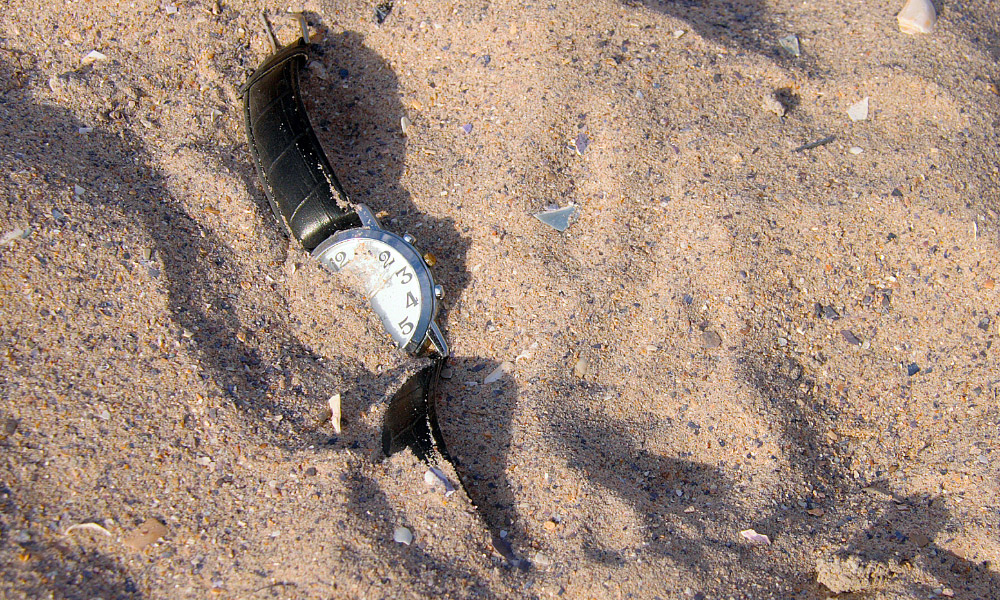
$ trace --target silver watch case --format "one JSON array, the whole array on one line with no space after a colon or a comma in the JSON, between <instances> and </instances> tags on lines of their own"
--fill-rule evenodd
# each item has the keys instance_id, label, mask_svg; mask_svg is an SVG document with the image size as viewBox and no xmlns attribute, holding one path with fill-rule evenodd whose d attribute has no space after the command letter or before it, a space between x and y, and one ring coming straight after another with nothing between
<instances>
[{"instance_id":1,"label":"silver watch case","mask_svg":"<svg viewBox=\"0 0 1000 600\"><path fill-rule=\"evenodd\" d=\"M329 237L314 249L311 255L332 272L350 271L360 275L365 289L359 290L368 300L388 333L400 348L412 355L420 356L436 354L446 358L449 354L446 342L435 321L441 289L435 283L432 275L420 252L403 237L383 229L372 211L366 205L358 204L355 208L363 227L340 231ZM371 263L374 250L381 248L386 257L400 259L411 269L415 282L408 281L405 289L391 279L393 275L405 270L393 271L398 265L394 264L390 267ZM416 298L416 308L407 315L400 303L409 306L409 294ZM368 252L367 261L357 256L358 248ZM404 316L403 323L396 323L400 313ZM405 329L405 325L410 325L412 316L412 329Z\"/></svg>"}]
</instances>

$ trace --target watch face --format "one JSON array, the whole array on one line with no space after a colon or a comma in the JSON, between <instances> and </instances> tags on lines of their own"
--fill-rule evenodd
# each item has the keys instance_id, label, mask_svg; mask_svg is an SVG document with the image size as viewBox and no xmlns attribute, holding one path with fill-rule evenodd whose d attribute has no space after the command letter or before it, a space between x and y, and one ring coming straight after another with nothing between
<instances>
[{"instance_id":1,"label":"watch face","mask_svg":"<svg viewBox=\"0 0 1000 600\"><path fill-rule=\"evenodd\" d=\"M397 344L408 351L415 352L422 344L434 312L433 284L430 274L423 261L412 246L396 235L382 230L356 229L337 233L316 248L313 255L332 271L343 273L370 302L386 330Z\"/></svg>"}]
</instances>

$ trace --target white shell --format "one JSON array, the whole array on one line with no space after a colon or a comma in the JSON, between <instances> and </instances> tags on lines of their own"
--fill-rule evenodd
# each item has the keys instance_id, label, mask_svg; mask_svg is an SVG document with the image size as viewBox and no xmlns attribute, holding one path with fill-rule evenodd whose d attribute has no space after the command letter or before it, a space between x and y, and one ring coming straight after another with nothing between
<instances>
[{"instance_id":1,"label":"white shell","mask_svg":"<svg viewBox=\"0 0 1000 600\"><path fill-rule=\"evenodd\" d=\"M936 11L930 0L909 0L901 11L897 16L898 25L901 32L908 34L929 33L933 31L936 21Z\"/></svg>"}]
</instances>

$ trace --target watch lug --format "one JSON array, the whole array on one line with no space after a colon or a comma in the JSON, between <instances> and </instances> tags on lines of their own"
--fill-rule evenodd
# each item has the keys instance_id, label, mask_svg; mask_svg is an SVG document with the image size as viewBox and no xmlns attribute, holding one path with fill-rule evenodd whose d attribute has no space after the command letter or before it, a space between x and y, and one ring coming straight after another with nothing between
<instances>
[{"instance_id":1,"label":"watch lug","mask_svg":"<svg viewBox=\"0 0 1000 600\"><path fill-rule=\"evenodd\" d=\"M355 209L362 223L362 226L373 229L383 229L376 217L369 207L363 204L356 204Z\"/></svg>"},{"instance_id":2,"label":"watch lug","mask_svg":"<svg viewBox=\"0 0 1000 600\"><path fill-rule=\"evenodd\" d=\"M432 321L427 332L426 337L427 342L431 345L442 358L447 358L449 355L449 350L444 337L439 327L436 322Z\"/></svg>"}]
</instances>

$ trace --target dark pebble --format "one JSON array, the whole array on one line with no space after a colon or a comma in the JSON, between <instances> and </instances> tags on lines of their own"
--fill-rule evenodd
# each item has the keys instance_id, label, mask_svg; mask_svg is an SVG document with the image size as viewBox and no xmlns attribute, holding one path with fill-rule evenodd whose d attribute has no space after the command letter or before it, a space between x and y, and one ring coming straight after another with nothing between
<instances>
[{"instance_id":1,"label":"dark pebble","mask_svg":"<svg viewBox=\"0 0 1000 600\"><path fill-rule=\"evenodd\" d=\"M317 475L318 470L314 467L310 467L305 470L305 475L308 476L313 476Z\"/></svg>"},{"instance_id":2,"label":"dark pebble","mask_svg":"<svg viewBox=\"0 0 1000 600\"><path fill-rule=\"evenodd\" d=\"M393 7L393 2L387 1L378 4L374 10L374 15L377 23L381 25L384 22L391 12Z\"/></svg>"},{"instance_id":3,"label":"dark pebble","mask_svg":"<svg viewBox=\"0 0 1000 600\"><path fill-rule=\"evenodd\" d=\"M903 197L903 194L899 188L892 189L891 196L896 197Z\"/></svg>"},{"instance_id":4,"label":"dark pebble","mask_svg":"<svg viewBox=\"0 0 1000 600\"><path fill-rule=\"evenodd\" d=\"M907 366L907 372L908 376L913 376L921 372L919 367L916 363L912 363Z\"/></svg>"},{"instance_id":5,"label":"dark pebble","mask_svg":"<svg viewBox=\"0 0 1000 600\"><path fill-rule=\"evenodd\" d=\"M860 345L862 342L852 331L848 330L842 330L841 334L848 343L852 345Z\"/></svg>"},{"instance_id":6,"label":"dark pebble","mask_svg":"<svg viewBox=\"0 0 1000 600\"><path fill-rule=\"evenodd\" d=\"M717 332L713 331L704 331L702 334L702 340L705 348L717 348L721 346L722 341L721 337Z\"/></svg>"},{"instance_id":7,"label":"dark pebble","mask_svg":"<svg viewBox=\"0 0 1000 600\"><path fill-rule=\"evenodd\" d=\"M343 69L339 69L338 74L340 78L346 80L349 76L349 71L346 69L341 68Z\"/></svg>"}]
</instances>

